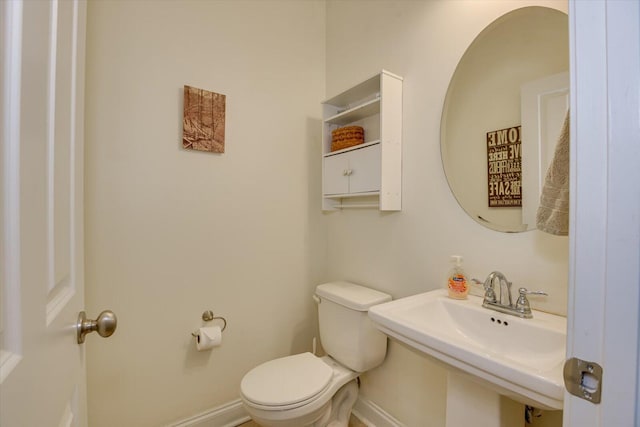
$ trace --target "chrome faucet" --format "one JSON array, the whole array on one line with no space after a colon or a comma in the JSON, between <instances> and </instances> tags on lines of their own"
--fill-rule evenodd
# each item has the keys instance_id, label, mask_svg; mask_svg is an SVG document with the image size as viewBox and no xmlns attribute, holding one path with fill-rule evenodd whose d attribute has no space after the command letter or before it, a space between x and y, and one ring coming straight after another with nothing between
<instances>
[{"instance_id":1,"label":"chrome faucet","mask_svg":"<svg viewBox=\"0 0 640 427\"><path fill-rule=\"evenodd\" d=\"M485 292L483 303L483 307L488 308L503 313L514 315L523 318L533 318L527 295L531 294L538 295L548 295L544 292L540 291L529 291L525 288L519 288L519 296L515 304L513 304L511 290L512 283L508 281L504 275L498 271L493 271L487 277L483 284ZM495 284L496 280L498 281L499 297L496 297ZM476 279L471 279L477 283L483 283Z\"/></svg>"},{"instance_id":2,"label":"chrome faucet","mask_svg":"<svg viewBox=\"0 0 640 427\"><path fill-rule=\"evenodd\" d=\"M510 307L512 303L511 289L512 283L507 280L503 273L498 271L494 271L488 275L484 283L484 287L485 291L488 289L494 289L496 279L498 280L499 290L499 298L495 299L495 290L492 295L494 295L492 303L498 303L502 306ZM487 295L485 293L485 301Z\"/></svg>"}]
</instances>

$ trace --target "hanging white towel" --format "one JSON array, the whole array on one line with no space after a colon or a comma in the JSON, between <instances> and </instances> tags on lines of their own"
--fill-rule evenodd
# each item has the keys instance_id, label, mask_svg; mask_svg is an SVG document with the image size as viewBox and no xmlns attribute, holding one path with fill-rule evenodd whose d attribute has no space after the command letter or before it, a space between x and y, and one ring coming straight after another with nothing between
<instances>
[{"instance_id":1,"label":"hanging white towel","mask_svg":"<svg viewBox=\"0 0 640 427\"><path fill-rule=\"evenodd\" d=\"M536 216L536 224L538 229L551 234L564 236L568 235L569 222L569 156L570 142L569 119L569 110L567 112L555 150L553 159L547 172L540 198L540 202Z\"/></svg>"}]
</instances>

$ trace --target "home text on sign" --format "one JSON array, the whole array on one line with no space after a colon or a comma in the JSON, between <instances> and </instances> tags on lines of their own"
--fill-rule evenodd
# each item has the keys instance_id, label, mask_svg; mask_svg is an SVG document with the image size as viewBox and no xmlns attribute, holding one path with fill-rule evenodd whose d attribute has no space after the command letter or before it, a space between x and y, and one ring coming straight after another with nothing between
<instances>
[{"instance_id":1,"label":"home text on sign","mask_svg":"<svg viewBox=\"0 0 640 427\"><path fill-rule=\"evenodd\" d=\"M486 136L487 146L488 174L488 207L520 207L522 203L521 180L522 171L521 134L521 125L510 128L487 132Z\"/></svg>"}]
</instances>

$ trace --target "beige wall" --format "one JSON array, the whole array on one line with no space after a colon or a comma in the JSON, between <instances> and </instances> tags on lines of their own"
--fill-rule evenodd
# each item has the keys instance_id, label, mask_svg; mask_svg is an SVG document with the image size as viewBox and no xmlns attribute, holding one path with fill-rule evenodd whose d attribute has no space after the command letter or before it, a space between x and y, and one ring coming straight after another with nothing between
<instances>
[{"instance_id":1,"label":"beige wall","mask_svg":"<svg viewBox=\"0 0 640 427\"><path fill-rule=\"evenodd\" d=\"M450 193L440 162L439 129L441 110L449 80L466 47L488 23L515 7L543 3L566 10L565 1L345 1L286 1L230 1L90 2L88 11L86 161L86 259L87 307L91 314L110 307L119 315L119 330L109 340L92 339L87 348L91 426L155 426L192 415L238 398L238 382L247 370L264 360L309 349L316 329L316 311L310 298L314 284L326 279L348 279L386 291L397 298L443 286L450 254L463 254L468 275L481 278L497 268L518 285L549 291L550 298L532 300L532 305L562 314L566 309L567 239L536 232L503 234L483 228L465 214ZM361 210L320 214L320 101L384 68L404 77L403 211L395 214ZM385 365L363 377L362 393L409 426L444 426L446 372L428 359L392 342ZM227 151L223 156L181 150L181 87L187 84L227 94ZM201 324L200 314L210 308L230 321L222 346L211 352L197 353L189 333Z\"/></svg>"},{"instance_id":2,"label":"beige wall","mask_svg":"<svg viewBox=\"0 0 640 427\"><path fill-rule=\"evenodd\" d=\"M369 2L329 0L327 10L327 95L333 95L383 68L404 77L403 126L403 212L387 214L369 210L346 211L326 214L328 225L328 278L344 278L389 292L396 298L444 286L451 254L463 255L468 276L482 278L495 269L504 272L514 285L546 290L550 295L547 299L532 299L532 306L565 314L567 300L568 240L535 231L516 234L506 234L486 229L467 216L451 194L441 165L439 131L442 107L448 85L457 63L468 46L487 24L510 10L529 5L546 5L566 11L566 1L399 1L381 1ZM428 359L392 341L388 357L383 366L364 376L361 393L381 406L408 426L444 426L446 381L445 371Z\"/></svg>"},{"instance_id":3,"label":"beige wall","mask_svg":"<svg viewBox=\"0 0 640 427\"><path fill-rule=\"evenodd\" d=\"M86 174L86 275L88 312L96 314L107 307L115 311L119 319L118 331L106 341L91 337L87 346L90 426L158 426L237 399L240 379L247 370L268 359L310 349L316 326L316 314L310 292L325 270L321 209L319 201L320 103L324 96L325 4L319 1L95 1L89 3L87 53ZM184 151L181 147L182 87L186 84L222 93L227 95L226 153L222 155ZM196 352L191 332L202 324L201 313L209 308L229 321L222 346L210 352Z\"/></svg>"}]
</instances>

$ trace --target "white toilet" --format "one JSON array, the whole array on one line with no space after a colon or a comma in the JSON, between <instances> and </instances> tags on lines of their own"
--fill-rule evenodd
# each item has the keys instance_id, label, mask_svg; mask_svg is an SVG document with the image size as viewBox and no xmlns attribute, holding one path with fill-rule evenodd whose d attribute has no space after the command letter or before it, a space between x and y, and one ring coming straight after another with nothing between
<instances>
[{"instance_id":1,"label":"white toilet","mask_svg":"<svg viewBox=\"0 0 640 427\"><path fill-rule=\"evenodd\" d=\"M318 357L309 352L268 361L249 371L241 381L241 396L245 409L256 422L265 427L299 427L303 426L324 427L347 427L350 414L358 393L357 377L361 373L380 365L386 356L387 337L374 328L367 314L369 307L392 300L390 295L348 282L332 282L317 286L314 298L318 304L320 340L328 356Z\"/></svg>"}]
</instances>

